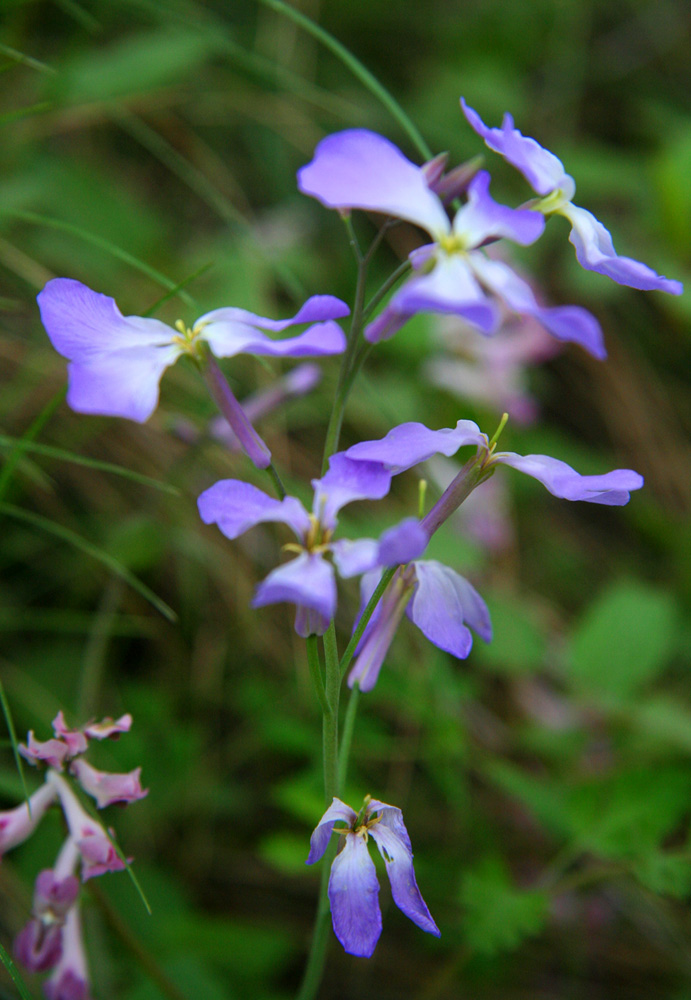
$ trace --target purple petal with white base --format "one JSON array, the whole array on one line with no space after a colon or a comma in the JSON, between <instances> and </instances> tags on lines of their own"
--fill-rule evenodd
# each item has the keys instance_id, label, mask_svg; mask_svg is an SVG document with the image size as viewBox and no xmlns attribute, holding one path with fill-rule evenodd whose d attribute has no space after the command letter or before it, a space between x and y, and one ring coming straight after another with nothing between
<instances>
[{"instance_id":1,"label":"purple petal with white base","mask_svg":"<svg viewBox=\"0 0 691 1000\"><path fill-rule=\"evenodd\" d=\"M318 295L308 298L294 317L283 320L274 320L263 317L237 307L225 307L205 313L197 322L198 326L219 322L238 324L276 332L281 332L291 326L307 323L318 323L345 317L350 311L348 306L342 300L330 295Z\"/></svg>"},{"instance_id":2,"label":"purple petal with white base","mask_svg":"<svg viewBox=\"0 0 691 1000\"><path fill-rule=\"evenodd\" d=\"M501 155L522 173L528 182L537 193L544 196L559 188L568 193L568 199L572 197L575 186L572 178L565 171L562 163L556 156L544 148L534 139L524 136L514 126L511 114L505 114L501 128L493 128L487 127L476 112L466 104L462 96L460 101L463 112L470 125L485 142L488 147Z\"/></svg>"},{"instance_id":3,"label":"purple petal with white base","mask_svg":"<svg viewBox=\"0 0 691 1000\"><path fill-rule=\"evenodd\" d=\"M303 552L293 560L274 569L258 587L252 603L252 607L260 607L276 603L286 602L304 606L315 610L327 623L333 616L337 600L334 568L318 553Z\"/></svg>"},{"instance_id":4,"label":"purple petal with white base","mask_svg":"<svg viewBox=\"0 0 691 1000\"><path fill-rule=\"evenodd\" d=\"M677 296L683 292L683 286L681 282L661 276L648 266L631 258L618 256L614 248L611 235L604 225L585 209L569 204L559 211L571 222L572 227L569 239L575 248L578 261L584 268L605 275L620 284L643 290L660 290Z\"/></svg>"},{"instance_id":5,"label":"purple petal with white base","mask_svg":"<svg viewBox=\"0 0 691 1000\"><path fill-rule=\"evenodd\" d=\"M448 218L440 200L429 188L424 170L407 159L396 146L380 135L364 129L351 129L328 136L317 145L313 161L298 171L298 188L305 194L315 197L327 207L347 211L354 208L379 212L415 223L434 236L447 234L450 229Z\"/></svg>"},{"instance_id":6,"label":"purple petal with white base","mask_svg":"<svg viewBox=\"0 0 691 1000\"><path fill-rule=\"evenodd\" d=\"M488 334L494 331L499 321L499 313L497 307L484 293L474 276L465 255L451 254L439 254L432 270L427 273L414 273L394 295L383 312L364 331L365 338L371 343L390 338L410 316L422 311L430 311L443 314L460 315L484 333Z\"/></svg>"},{"instance_id":7,"label":"purple petal with white base","mask_svg":"<svg viewBox=\"0 0 691 1000\"><path fill-rule=\"evenodd\" d=\"M305 863L310 866L320 860L327 848L335 823L341 821L351 828L358 815L353 809L341 800L334 797L331 804L320 820L311 837L309 854Z\"/></svg>"},{"instance_id":8,"label":"purple petal with white base","mask_svg":"<svg viewBox=\"0 0 691 1000\"><path fill-rule=\"evenodd\" d=\"M458 210L453 221L453 234L464 241L468 249L478 247L489 237L509 239L521 245L530 245L540 237L545 228L545 220L540 214L528 209L513 209L496 202L489 194L490 174L486 171L480 171L468 186L468 202Z\"/></svg>"},{"instance_id":9,"label":"purple petal with white base","mask_svg":"<svg viewBox=\"0 0 691 1000\"><path fill-rule=\"evenodd\" d=\"M381 914L378 901L379 886L374 863L370 857L365 839L353 832L344 836L345 843L341 852L336 856L331 869L328 889L334 932L347 953L362 957L371 957L374 951L382 929Z\"/></svg>"},{"instance_id":10,"label":"purple petal with white base","mask_svg":"<svg viewBox=\"0 0 691 1000\"><path fill-rule=\"evenodd\" d=\"M290 526L299 538L310 528L309 516L298 499L289 496L279 501L251 484L237 480L221 480L202 493L198 499L198 507L201 518L207 524L215 523L226 537L234 539L257 524L265 522L281 522Z\"/></svg>"},{"instance_id":11,"label":"purple petal with white base","mask_svg":"<svg viewBox=\"0 0 691 1000\"><path fill-rule=\"evenodd\" d=\"M601 327L595 317L582 307L570 306L547 308L539 305L529 285L504 263L478 255L473 255L472 265L478 278L518 314L533 316L558 340L578 343L598 359L604 359L606 355Z\"/></svg>"},{"instance_id":12,"label":"purple petal with white base","mask_svg":"<svg viewBox=\"0 0 691 1000\"><path fill-rule=\"evenodd\" d=\"M177 359L181 350L170 342L174 332L159 320L123 316L112 298L95 292L80 282L70 279L58 278L49 281L38 297L42 320L54 347L71 362L68 367L69 383L67 401L75 411L95 414L121 416L140 422L146 421L157 406L158 399L158 384L165 369Z\"/></svg>"},{"instance_id":13,"label":"purple petal with white base","mask_svg":"<svg viewBox=\"0 0 691 1000\"><path fill-rule=\"evenodd\" d=\"M346 450L345 455L352 460L382 463L392 474L398 474L431 457L436 454L453 455L462 447L468 445L487 446L487 439L475 422L468 420L459 420L455 428L445 428L435 431L418 422L409 422L396 426L382 439L358 443Z\"/></svg>"},{"instance_id":14,"label":"purple petal with white base","mask_svg":"<svg viewBox=\"0 0 691 1000\"><path fill-rule=\"evenodd\" d=\"M335 322L329 321L314 324L301 334L280 340L273 340L254 327L239 322L217 319L207 320L202 333L203 339L207 341L214 355L218 357L231 357L241 353L277 357L302 357L325 356L343 353L346 345L346 338L341 328ZM219 314L233 311L221 309L215 312Z\"/></svg>"},{"instance_id":15,"label":"purple petal with white base","mask_svg":"<svg viewBox=\"0 0 691 1000\"><path fill-rule=\"evenodd\" d=\"M415 571L418 584L406 613L430 641L440 648L461 659L466 658L472 646L472 635L464 622L469 614L476 623L480 622L484 639L488 642L491 637L489 614L480 597L466 581L451 569L436 561L422 560L415 563ZM474 596L472 603L468 603L469 587ZM478 614L481 606L484 614Z\"/></svg>"},{"instance_id":16,"label":"purple petal with white base","mask_svg":"<svg viewBox=\"0 0 691 1000\"><path fill-rule=\"evenodd\" d=\"M399 909L421 929L438 937L441 933L422 897L416 882L413 864L413 856L409 837L403 821L401 809L374 800L369 803L368 815L381 814L379 823L371 827L369 832L376 843L385 862L394 900Z\"/></svg>"},{"instance_id":17,"label":"purple petal with white base","mask_svg":"<svg viewBox=\"0 0 691 1000\"><path fill-rule=\"evenodd\" d=\"M381 499L389 493L392 475L380 462L354 461L345 453L340 452L330 457L328 472L319 479L311 480L315 490L313 512L327 529L335 527L338 512L346 505L355 501L369 499Z\"/></svg>"},{"instance_id":18,"label":"purple petal with white base","mask_svg":"<svg viewBox=\"0 0 691 1000\"><path fill-rule=\"evenodd\" d=\"M493 456L492 462L510 466L538 480L556 497L574 501L583 501L607 505L620 506L630 502L630 491L640 489L643 485L643 477L635 471L627 469L620 469L599 475L581 475L566 463L545 455L531 455L523 456L513 453L498 453Z\"/></svg>"},{"instance_id":19,"label":"purple petal with white base","mask_svg":"<svg viewBox=\"0 0 691 1000\"><path fill-rule=\"evenodd\" d=\"M9 850L26 840L34 831L44 814L57 798L57 790L49 784L44 784L29 797L29 806L25 801L13 809L0 812L0 857Z\"/></svg>"}]
</instances>

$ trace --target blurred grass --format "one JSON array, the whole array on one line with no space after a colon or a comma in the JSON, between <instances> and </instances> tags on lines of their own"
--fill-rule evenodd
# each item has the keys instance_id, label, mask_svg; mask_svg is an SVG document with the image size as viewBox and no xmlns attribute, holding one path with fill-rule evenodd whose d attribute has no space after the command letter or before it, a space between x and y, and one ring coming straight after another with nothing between
<instances>
[{"instance_id":1,"label":"blurred grass","mask_svg":"<svg viewBox=\"0 0 691 1000\"><path fill-rule=\"evenodd\" d=\"M492 607L497 639L461 665L431 648L404 622L376 690L362 702L346 796L355 804L367 791L404 807L423 893L444 935L428 941L383 898L385 929L373 961L355 962L334 946L322 995L510 1000L576 997L679 1000L691 995L690 697L691 605L689 299L640 294L578 270L557 219L537 247L520 257L554 302L579 302L603 322L611 360L602 365L571 348L534 374L544 422L527 430L510 423L501 446L555 454L586 472L628 465L646 476L646 489L624 510L570 506L507 473L515 544L494 557L448 529L437 551L471 576ZM100 751L95 765L124 771L142 764L149 797L111 821L155 909L148 919L126 876L107 877L99 887L151 956L187 997L274 999L293 996L309 935L319 875L303 866L309 833L320 812L319 722L289 608L249 609L254 584L275 564L284 535L270 528L231 543L198 522L195 497L217 478L255 474L205 434L212 411L191 369L180 363L164 379L161 407L147 425L74 415L62 404L10 472L6 501L26 512L26 522L6 520L0 543L0 672L18 729L45 737L54 713L135 714L133 733ZM295 191L295 172L325 133L353 125L381 130L414 156L401 129L337 59L294 24L255 3L14 1L5 5L0 30L0 432L20 440L64 385L65 371L40 326L34 295L53 274L74 277L116 298L124 313L144 314L172 289L155 314L170 323L228 303L269 315L286 314L304 295L325 291L352 299L353 266L340 221ZM400 101L434 150L449 149L452 162L482 150L458 111L460 92L493 124L509 109L522 130L559 154L578 183L577 199L612 228L617 249L688 280L691 223L690 15L684 0L543 0L530 6L494 1L413 5L306 0L297 7L346 44ZM463 403L425 382L420 370L433 345L432 324L421 320L376 350L350 405L343 440L377 436L407 418L447 427L462 415L494 428L498 415ZM326 362L321 389L261 425L288 483L302 497L317 469L336 368ZM99 997L138 1000L162 995L87 891L89 946ZM0 935L6 946L26 918L34 873L51 864L61 836L54 816L0 868ZM44 520L87 540L161 597L179 616L174 626L79 550L35 528ZM376 533L415 507L416 482L400 481L387 509L359 504L343 517L343 534ZM271 382L273 368L237 358L226 369L240 397ZM517 174L484 149L498 200L523 201L527 191ZM403 226L383 255L381 277L417 238ZM8 748L0 779L8 807L23 795ZM160 482L164 492L110 473L106 462ZM347 629L358 600L347 587L339 621Z\"/></svg>"}]
</instances>

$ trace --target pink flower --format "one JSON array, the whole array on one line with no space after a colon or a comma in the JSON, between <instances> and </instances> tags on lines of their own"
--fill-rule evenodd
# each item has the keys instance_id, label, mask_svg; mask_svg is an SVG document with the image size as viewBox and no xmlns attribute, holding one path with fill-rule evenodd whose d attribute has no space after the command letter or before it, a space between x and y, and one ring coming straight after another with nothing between
<instances>
[{"instance_id":1,"label":"pink flower","mask_svg":"<svg viewBox=\"0 0 691 1000\"><path fill-rule=\"evenodd\" d=\"M141 766L128 773L110 773L101 771L94 768L85 761L80 759L73 762L70 769L87 793L95 798L99 809L103 808L116 802L129 803L143 798L148 794L148 790L143 790L140 783Z\"/></svg>"}]
</instances>

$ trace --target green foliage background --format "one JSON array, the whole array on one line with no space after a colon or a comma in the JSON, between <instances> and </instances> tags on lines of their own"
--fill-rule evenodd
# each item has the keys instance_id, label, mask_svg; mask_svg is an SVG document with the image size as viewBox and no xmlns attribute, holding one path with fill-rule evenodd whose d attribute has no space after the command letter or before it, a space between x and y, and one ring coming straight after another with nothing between
<instances>
[{"instance_id":1,"label":"green foliage background","mask_svg":"<svg viewBox=\"0 0 691 1000\"><path fill-rule=\"evenodd\" d=\"M356 125L380 130L415 155L394 120L342 63L290 20L256 2L4 0L0 25L0 451L1 677L19 731L43 737L60 706L74 719L132 711L135 729L94 763L121 771L143 764L149 798L111 819L155 911L149 918L126 875L105 877L87 893L87 931L97 999L277 1000L293 996L308 943L319 874L303 867L309 833L322 810L318 713L288 607L250 611L252 587L276 561L281 535L271 529L231 544L197 518L195 497L217 478L255 474L206 436L212 409L192 369L180 362L164 379L161 407L146 425L72 414L62 402L66 370L41 329L34 295L52 275L71 276L116 297L123 312L189 320L223 304L284 316L304 295L327 291L351 300L354 268L339 219L297 193L294 174L326 132ZM632 466L646 476L646 488L622 511L556 501L531 481L510 480L517 542L496 558L448 530L439 549L475 581L491 605L497 639L462 663L448 659L404 625L374 693L362 699L347 797L355 805L367 791L404 807L423 893L443 932L439 942L425 937L385 901L383 938L369 963L332 950L322 996L474 1000L691 999L691 853L688 818L691 813L689 371L691 299L634 292L578 269L558 219L525 261L555 302L577 302L597 313L611 356L604 365L571 348L534 374L543 420L528 431L508 426L502 447L555 454L585 472ZM578 182L578 199L612 228L618 250L689 282L691 215L690 21L685 0L480 0L415 3L306 1L298 6L348 46L398 98L435 151L449 150L452 163L484 151L458 111L460 93L493 124L509 109L522 130L558 153ZM422 367L433 346L429 323L420 319L375 353L352 398L343 440L377 437L406 418L446 427L464 415L493 430L498 414L461 404L423 379ZM302 494L317 468L336 370L331 363L319 390L262 425L289 486ZM55 816L0 868L0 939L6 946L28 916L33 875L51 864L62 834ZM270 384L275 371L249 358L226 368L239 396ZM496 198L517 204L527 193L519 176L488 153ZM8 743L0 772L0 792L8 807L23 795ZM358 505L344 523L345 533L383 528L383 512ZM417 486L411 479L394 493L386 523L413 510ZM152 478L168 490L98 466L105 461ZM144 586L176 612L175 622L153 607ZM341 615L346 629L358 601L353 587ZM0 995L15 995L5 976Z\"/></svg>"}]
</instances>

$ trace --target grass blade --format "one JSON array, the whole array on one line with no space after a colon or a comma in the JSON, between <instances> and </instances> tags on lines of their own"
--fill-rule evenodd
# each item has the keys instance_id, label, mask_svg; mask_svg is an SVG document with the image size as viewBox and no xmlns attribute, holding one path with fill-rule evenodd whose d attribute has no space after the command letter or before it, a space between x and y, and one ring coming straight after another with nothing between
<instances>
[{"instance_id":1,"label":"grass blade","mask_svg":"<svg viewBox=\"0 0 691 1000\"><path fill-rule=\"evenodd\" d=\"M0 502L0 512L29 524L64 541L88 555L108 568L111 572L120 577L142 596L158 611L171 622L176 622L177 616L173 609L140 580L126 567L107 552L71 530L44 517L11 504Z\"/></svg>"},{"instance_id":2,"label":"grass blade","mask_svg":"<svg viewBox=\"0 0 691 1000\"><path fill-rule=\"evenodd\" d=\"M0 473L0 501L5 496L15 471L23 455L28 448L66 396L67 387L63 387L52 397L30 425L22 437L13 447Z\"/></svg>"},{"instance_id":3,"label":"grass blade","mask_svg":"<svg viewBox=\"0 0 691 1000\"><path fill-rule=\"evenodd\" d=\"M15 964L0 942L0 960L5 967L9 975L17 989L22 1000L33 1000L32 996L19 973Z\"/></svg>"},{"instance_id":4,"label":"grass blade","mask_svg":"<svg viewBox=\"0 0 691 1000\"><path fill-rule=\"evenodd\" d=\"M29 801L29 794L25 779L24 771L21 758L18 748L18 741L16 736L16 732L8 701L1 680L0 682L0 702L7 727L18 773L20 778L24 795L30 815L31 815L31 807Z\"/></svg>"}]
</instances>

